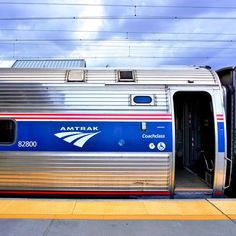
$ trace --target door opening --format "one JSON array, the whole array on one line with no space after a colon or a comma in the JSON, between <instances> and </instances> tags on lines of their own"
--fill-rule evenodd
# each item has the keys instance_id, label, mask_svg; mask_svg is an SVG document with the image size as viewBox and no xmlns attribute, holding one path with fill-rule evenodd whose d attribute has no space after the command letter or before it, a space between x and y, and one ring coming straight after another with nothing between
<instances>
[{"instance_id":1,"label":"door opening","mask_svg":"<svg viewBox=\"0 0 236 236\"><path fill-rule=\"evenodd\" d=\"M213 188L214 173L215 165L215 138L213 108L211 96L205 92L177 92L174 96L174 103L176 135L175 176L175 190L204 190Z\"/></svg>"}]
</instances>

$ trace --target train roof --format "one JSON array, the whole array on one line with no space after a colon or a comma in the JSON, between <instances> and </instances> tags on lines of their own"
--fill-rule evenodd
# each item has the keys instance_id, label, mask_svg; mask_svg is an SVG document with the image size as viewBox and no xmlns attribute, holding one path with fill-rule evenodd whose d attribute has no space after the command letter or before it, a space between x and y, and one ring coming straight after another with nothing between
<instances>
[{"instance_id":1,"label":"train roof","mask_svg":"<svg viewBox=\"0 0 236 236\"><path fill-rule=\"evenodd\" d=\"M144 68L91 68L69 69L71 68L63 69L52 69L40 68L36 69L22 68L0 68L0 83L56 83L75 82L97 84L131 83L142 84L179 85L218 85L220 84L217 74L208 67L194 66L177 67L171 66L173 67Z\"/></svg>"}]
</instances>

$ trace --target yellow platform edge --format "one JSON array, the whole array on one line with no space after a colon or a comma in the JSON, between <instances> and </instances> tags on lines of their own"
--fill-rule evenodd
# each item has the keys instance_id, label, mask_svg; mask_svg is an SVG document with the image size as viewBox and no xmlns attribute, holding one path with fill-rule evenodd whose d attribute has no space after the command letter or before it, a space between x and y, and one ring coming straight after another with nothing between
<instances>
[{"instance_id":1,"label":"yellow platform edge","mask_svg":"<svg viewBox=\"0 0 236 236\"><path fill-rule=\"evenodd\" d=\"M126 216L128 215L77 215L79 216L73 215L36 215L38 214L30 215L15 215L13 214L9 215L5 214L7 215L0 215L0 219L48 219L69 220L227 220L229 219L225 216L179 216L167 215L163 216L157 215L146 215L142 216L132 215Z\"/></svg>"},{"instance_id":2,"label":"yellow platform edge","mask_svg":"<svg viewBox=\"0 0 236 236\"><path fill-rule=\"evenodd\" d=\"M16 199L4 200L6 199L0 201L0 219L70 219L93 220L230 220L228 219L236 220L236 200L201 200L138 200L107 200L51 200L26 200Z\"/></svg>"}]
</instances>

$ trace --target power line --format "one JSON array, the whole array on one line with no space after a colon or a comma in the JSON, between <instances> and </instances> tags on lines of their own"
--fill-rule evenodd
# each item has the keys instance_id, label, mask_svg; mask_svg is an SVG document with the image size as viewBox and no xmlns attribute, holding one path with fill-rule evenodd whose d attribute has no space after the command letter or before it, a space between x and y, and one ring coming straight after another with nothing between
<instances>
[{"instance_id":1,"label":"power line","mask_svg":"<svg viewBox=\"0 0 236 236\"><path fill-rule=\"evenodd\" d=\"M161 46L145 45L129 45L131 44L125 45L114 45L92 44L72 44L68 42L61 42L61 43L75 47L77 47L81 48L86 47L113 48L119 48L142 49L166 49L164 50L171 49L200 49L219 50L236 50L236 47L221 47L195 46L173 46L165 45ZM41 42L29 43L24 44L26 43L17 44L10 42L11 43L0 42L0 44L7 44L12 46L14 44L18 46L33 46L37 45L44 46L52 47L50 43L50 45L46 44L42 44Z\"/></svg>"},{"instance_id":2,"label":"power line","mask_svg":"<svg viewBox=\"0 0 236 236\"><path fill-rule=\"evenodd\" d=\"M42 5L65 6L77 6L96 7L124 7L135 8L133 7L142 8L180 8L199 9L227 9L231 10L232 9L236 9L236 6L202 6L182 5L151 5L145 4L147 5L141 4L96 4L92 3L88 4L84 3L70 3L50 2L13 2L3 1L1 2L0 3L2 5Z\"/></svg>"},{"instance_id":3,"label":"power line","mask_svg":"<svg viewBox=\"0 0 236 236\"><path fill-rule=\"evenodd\" d=\"M189 53L185 50L177 51L173 50L157 50L154 52L144 50L138 51L127 51L129 50L124 51L120 51L116 50L107 52L108 51L96 51L96 50L92 52L88 51L82 51L76 50L78 51L75 51L78 55L86 57L87 56L92 56L96 55L96 57L103 56L131 56L146 56L167 55L175 55L182 54L188 55ZM31 54L42 55L46 54L47 55L54 55L54 52L49 54L50 50L49 51L48 49L46 53L40 53L39 54L37 50L23 50L17 49L15 50L7 51L6 54L10 54L14 53L14 55L26 55ZM235 51L226 51L222 52L218 51L217 53L222 53L220 54L231 56L235 55ZM73 51L69 50L62 50L55 53L55 54L66 55L71 53ZM192 51L191 53L194 55L198 55L202 53L201 51ZM212 52L208 51L207 51L203 53L206 54L213 54Z\"/></svg>"},{"instance_id":4,"label":"power line","mask_svg":"<svg viewBox=\"0 0 236 236\"><path fill-rule=\"evenodd\" d=\"M132 52L130 53L126 51L127 52L114 52L104 53L100 52L92 53L79 53L79 52L75 54L77 54L81 57L87 58L94 57L98 58L117 57L134 57L132 58L139 57L147 58L152 57L150 58L155 57L158 55L164 56L166 55L170 55L172 56L180 54L184 55L182 54L188 55L188 53L184 52L179 53L177 52L166 52L168 51L162 52L158 52L158 51L154 53L145 53L145 51L139 52L140 53ZM18 50L16 50L15 52L14 50L14 55L35 55L39 56L40 55L44 55L44 53L40 54L31 50L29 53L25 53L25 52L22 54L22 52ZM221 55L232 57L234 57L234 53L221 53ZM57 53L54 55L63 55L63 53ZM10 52L6 54L13 54L13 52ZM45 53L47 55L53 55L55 54L51 54ZM196 56L198 55L200 54L196 54ZM207 57L211 57L213 56L209 56ZM207 54L210 55L210 54L211 53ZM206 55L201 55L204 56ZM184 56L187 57L189 56Z\"/></svg>"},{"instance_id":5,"label":"power line","mask_svg":"<svg viewBox=\"0 0 236 236\"><path fill-rule=\"evenodd\" d=\"M170 59L215 59L230 58L235 58L235 56L83 56L84 59L159 59L163 58ZM20 59L32 58L30 59L35 59L44 58L44 59L48 58L67 59L78 59L78 57L43 57L33 56L29 56L27 57L16 57ZM0 57L0 59L6 59L15 58L15 56L10 56L12 57ZM79 57L81 57L80 54Z\"/></svg>"},{"instance_id":6,"label":"power line","mask_svg":"<svg viewBox=\"0 0 236 236\"><path fill-rule=\"evenodd\" d=\"M145 15L139 16L135 15L131 16L84 16L78 17L80 16L51 17L16 17L0 18L0 21L24 21L53 20L97 20L101 19L114 20L122 20L120 19L129 20L190 20L194 19L201 20L236 20L236 17L231 17L219 16L215 17L199 16L151 16Z\"/></svg>"},{"instance_id":7,"label":"power line","mask_svg":"<svg viewBox=\"0 0 236 236\"><path fill-rule=\"evenodd\" d=\"M160 38L158 39L113 39L109 39L109 42L155 42L201 42L220 43L235 43L236 41L236 39L170 39ZM55 39L50 38L46 39L29 39L24 38L20 39L0 39L0 42L9 42L13 43L27 42L97 42L104 41L108 40L106 38L90 39L84 39L86 38L80 39L70 39L72 38L63 39L53 38Z\"/></svg>"},{"instance_id":8,"label":"power line","mask_svg":"<svg viewBox=\"0 0 236 236\"><path fill-rule=\"evenodd\" d=\"M164 50L181 49L192 49L200 50L198 49L211 50L236 50L236 47L199 47L195 46L189 47L179 47L171 46L173 47L168 46L164 47L150 46L131 46L127 45L125 46L121 46L119 45L115 46L93 45L71 45L73 46L77 46L77 48L86 49L85 47L96 47L93 51L97 49L97 47L99 47L98 50L104 50L104 48L111 48L116 49L120 48L134 50L154 50L152 49L159 50ZM51 45L45 45L49 48L51 48ZM32 46L35 46L37 44L32 44ZM0 44L2 44L1 42ZM38 43L37 45L39 45ZM18 46L20 46L19 44ZM64 50L63 48L62 50Z\"/></svg>"},{"instance_id":9,"label":"power line","mask_svg":"<svg viewBox=\"0 0 236 236\"><path fill-rule=\"evenodd\" d=\"M58 43L72 46L81 48L86 47L113 48L124 48L129 49L127 48L134 49L151 49L149 50L158 49L166 49L164 50L171 49L191 49L218 50L236 50L236 47L222 47L196 46L172 46L166 45L162 46L144 45L140 45L136 44L132 45L133 44L121 45L117 45L111 44L113 45L99 44L79 44L67 42L58 42ZM50 42L38 42L32 43L34 42L28 43L23 43L17 44L14 42L0 42L0 45L8 45L13 46L11 45L24 46L34 46L36 45L46 47L44 46L51 47L52 47L50 43L50 45L46 44Z\"/></svg>"},{"instance_id":10,"label":"power line","mask_svg":"<svg viewBox=\"0 0 236 236\"><path fill-rule=\"evenodd\" d=\"M151 32L145 31L111 31L101 30L97 31L89 30L83 30L63 29L26 29L6 28L0 28L0 31L7 31L26 32L60 32L79 33L98 33L117 34L123 34L127 36L127 35L134 34L152 34L175 35L236 35L236 33L232 33L212 32L159 32L149 31Z\"/></svg>"}]
</instances>

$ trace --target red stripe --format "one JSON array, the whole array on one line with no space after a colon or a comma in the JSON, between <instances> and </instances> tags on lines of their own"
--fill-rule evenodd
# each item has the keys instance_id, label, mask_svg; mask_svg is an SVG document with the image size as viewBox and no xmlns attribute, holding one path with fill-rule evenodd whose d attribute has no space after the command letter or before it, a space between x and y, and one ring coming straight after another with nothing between
<instances>
[{"instance_id":1,"label":"red stripe","mask_svg":"<svg viewBox=\"0 0 236 236\"><path fill-rule=\"evenodd\" d=\"M92 196L97 195L120 195L160 195L165 196L170 195L170 192L166 191L161 192L161 191L144 192L138 191L137 192L135 191L116 192L106 191L101 192L89 191L88 192L86 191L80 192L82 191L22 191L18 190L14 191L8 190L0 190L0 194L12 194L17 195L15 194L35 195L39 194L46 195L94 195Z\"/></svg>"},{"instance_id":2,"label":"red stripe","mask_svg":"<svg viewBox=\"0 0 236 236\"><path fill-rule=\"evenodd\" d=\"M171 119L169 118L48 118L50 117L46 118L40 118L34 117L36 118L20 117L14 117L14 119L21 120L78 120L76 121L85 120L113 120L111 121L116 120L120 121L123 120L121 121L125 120L123 121L129 120L134 121L139 120L143 121L144 120L149 120L153 121L158 120L162 120L171 121Z\"/></svg>"},{"instance_id":3,"label":"red stripe","mask_svg":"<svg viewBox=\"0 0 236 236\"><path fill-rule=\"evenodd\" d=\"M125 117L127 116L134 117L138 116L143 117L149 116L154 117L158 117L162 116L167 117L171 117L171 114L42 114L44 113L38 114L25 114L27 113L21 114L9 114L11 113L6 114L2 113L0 116L46 116L44 117L49 116L49 117L52 116L73 116L92 116L90 117L96 116L100 116L104 117L109 116L107 117L112 116Z\"/></svg>"},{"instance_id":4,"label":"red stripe","mask_svg":"<svg viewBox=\"0 0 236 236\"><path fill-rule=\"evenodd\" d=\"M224 118L223 114L218 114L216 115L217 117L217 121L223 121L224 119Z\"/></svg>"},{"instance_id":5,"label":"red stripe","mask_svg":"<svg viewBox=\"0 0 236 236\"><path fill-rule=\"evenodd\" d=\"M119 120L149 120L153 121L158 120L164 120L168 121L172 121L171 114L0 114L0 117L2 117L20 120Z\"/></svg>"}]
</instances>

